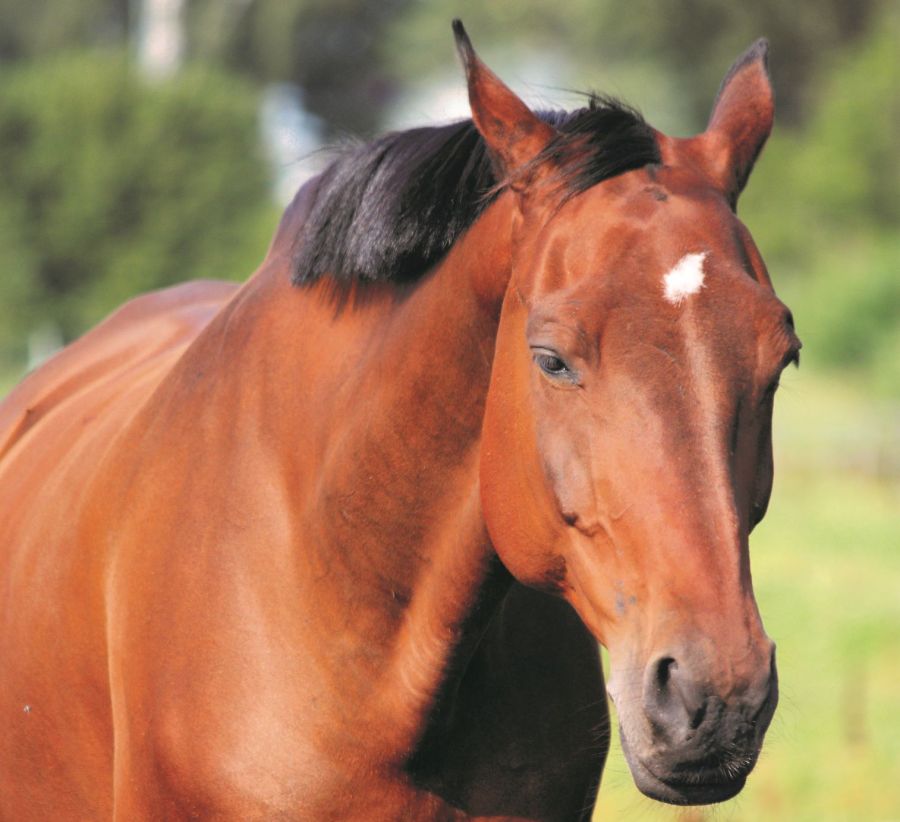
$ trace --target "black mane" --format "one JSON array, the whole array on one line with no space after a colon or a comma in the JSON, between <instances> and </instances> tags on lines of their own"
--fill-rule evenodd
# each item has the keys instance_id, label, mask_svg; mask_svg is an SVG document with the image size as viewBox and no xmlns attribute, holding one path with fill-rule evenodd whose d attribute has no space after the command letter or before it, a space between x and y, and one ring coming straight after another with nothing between
<instances>
[{"instance_id":1,"label":"black mane","mask_svg":"<svg viewBox=\"0 0 900 822\"><path fill-rule=\"evenodd\" d=\"M470 120L444 126L419 128L388 134L369 143L347 147L319 178L313 208L295 243L293 274L294 284L308 284L328 276L340 282L363 281L390 281L404 284L416 280L435 264L505 186L494 173L486 146ZM636 111L612 99L592 96L587 107L571 112L542 112L538 115L561 132L534 162L552 161L558 169L559 190L564 200L623 172L661 161L654 132Z\"/></svg>"}]
</instances>

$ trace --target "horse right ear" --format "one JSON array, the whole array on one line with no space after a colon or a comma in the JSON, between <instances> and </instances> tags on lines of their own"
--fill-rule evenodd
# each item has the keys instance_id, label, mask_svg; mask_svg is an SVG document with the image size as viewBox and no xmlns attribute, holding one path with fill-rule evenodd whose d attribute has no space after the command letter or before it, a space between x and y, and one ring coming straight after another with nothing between
<instances>
[{"instance_id":1,"label":"horse right ear","mask_svg":"<svg viewBox=\"0 0 900 822\"><path fill-rule=\"evenodd\" d=\"M460 19L455 19L452 24L458 50L466 72L470 105L475 125L485 141L500 180L520 192L532 181L529 165L557 134L553 127L539 119L478 57Z\"/></svg>"}]
</instances>

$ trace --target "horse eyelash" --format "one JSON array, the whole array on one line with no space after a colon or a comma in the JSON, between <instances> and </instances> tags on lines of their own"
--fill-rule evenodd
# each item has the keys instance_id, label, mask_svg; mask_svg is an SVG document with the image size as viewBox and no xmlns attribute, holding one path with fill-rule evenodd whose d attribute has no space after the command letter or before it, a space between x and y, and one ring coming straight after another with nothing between
<instances>
[{"instance_id":1,"label":"horse eyelash","mask_svg":"<svg viewBox=\"0 0 900 822\"><path fill-rule=\"evenodd\" d=\"M799 368L800 360L800 355L799 348L790 352L784 359L778 374L768 385L763 395L764 399L768 399L774 396L780 386L780 382L781 374L787 366L793 364L795 368Z\"/></svg>"}]
</instances>

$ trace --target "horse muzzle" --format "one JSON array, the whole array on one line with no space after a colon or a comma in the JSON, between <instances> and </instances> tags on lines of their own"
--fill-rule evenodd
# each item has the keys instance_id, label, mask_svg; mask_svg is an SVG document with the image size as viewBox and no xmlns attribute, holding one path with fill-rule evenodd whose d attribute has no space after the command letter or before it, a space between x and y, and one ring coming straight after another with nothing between
<instances>
[{"instance_id":1,"label":"horse muzzle","mask_svg":"<svg viewBox=\"0 0 900 822\"><path fill-rule=\"evenodd\" d=\"M658 657L645 670L638 700L632 698L618 699L615 686L611 683L610 693L618 709L622 746L637 787L650 798L676 805L698 805L726 801L741 791L757 760L765 733L774 713L778 698L777 674L773 646L767 663L753 676L731 688L727 697L719 695L705 678L696 675L685 662L671 656Z\"/></svg>"}]
</instances>

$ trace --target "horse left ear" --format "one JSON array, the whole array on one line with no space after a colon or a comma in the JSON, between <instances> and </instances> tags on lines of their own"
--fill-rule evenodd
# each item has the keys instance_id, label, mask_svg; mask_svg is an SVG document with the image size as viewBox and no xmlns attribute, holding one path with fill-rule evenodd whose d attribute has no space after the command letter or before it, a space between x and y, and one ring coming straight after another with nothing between
<instances>
[{"instance_id":1,"label":"horse left ear","mask_svg":"<svg viewBox=\"0 0 900 822\"><path fill-rule=\"evenodd\" d=\"M774 118L774 96L767 69L768 41L764 38L756 41L733 65L723 81L713 107L706 131L700 136L708 172L734 205L745 185L755 162L771 131Z\"/></svg>"},{"instance_id":2,"label":"horse left ear","mask_svg":"<svg viewBox=\"0 0 900 822\"><path fill-rule=\"evenodd\" d=\"M460 19L452 21L457 47L466 72L469 98L474 123L485 141L499 177L513 189L521 191L532 180L529 165L557 134L553 127L539 119L478 57Z\"/></svg>"}]
</instances>

